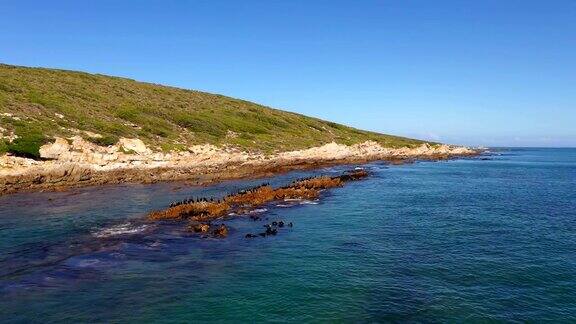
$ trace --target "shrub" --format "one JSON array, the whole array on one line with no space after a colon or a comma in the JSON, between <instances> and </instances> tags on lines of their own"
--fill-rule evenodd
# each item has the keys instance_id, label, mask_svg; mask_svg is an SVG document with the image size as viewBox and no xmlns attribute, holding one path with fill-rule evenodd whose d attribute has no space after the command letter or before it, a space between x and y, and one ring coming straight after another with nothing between
<instances>
[{"instance_id":1,"label":"shrub","mask_svg":"<svg viewBox=\"0 0 576 324\"><path fill-rule=\"evenodd\" d=\"M104 135L106 136L95 138L97 137L88 137L87 140L95 144L102 146L106 146L113 145L117 143L119 139L117 136L111 135Z\"/></svg>"},{"instance_id":2,"label":"shrub","mask_svg":"<svg viewBox=\"0 0 576 324\"><path fill-rule=\"evenodd\" d=\"M143 127L143 130L149 133L162 137L168 137L171 133L171 131L163 126L158 124L156 125L147 125Z\"/></svg>"},{"instance_id":3,"label":"shrub","mask_svg":"<svg viewBox=\"0 0 576 324\"><path fill-rule=\"evenodd\" d=\"M173 119L176 124L180 126L185 128L194 127L198 122L199 121L190 114L186 113L179 113L174 115Z\"/></svg>"},{"instance_id":4,"label":"shrub","mask_svg":"<svg viewBox=\"0 0 576 324\"><path fill-rule=\"evenodd\" d=\"M4 154L4 153L8 152L8 146L6 142L2 139L0 139L0 155Z\"/></svg>"},{"instance_id":5,"label":"shrub","mask_svg":"<svg viewBox=\"0 0 576 324\"><path fill-rule=\"evenodd\" d=\"M39 159L40 155L39 151L40 147L46 143L46 139L44 135L38 130L30 130L29 132L23 134L21 133L16 135L20 136L12 142L7 144L7 151L11 153L16 156L31 158L35 159Z\"/></svg>"},{"instance_id":6,"label":"shrub","mask_svg":"<svg viewBox=\"0 0 576 324\"><path fill-rule=\"evenodd\" d=\"M125 120L134 122L137 121L139 114L140 116L140 111L138 108L131 106L123 106L119 108L118 108L115 113L116 117L118 117Z\"/></svg>"},{"instance_id":7,"label":"shrub","mask_svg":"<svg viewBox=\"0 0 576 324\"><path fill-rule=\"evenodd\" d=\"M42 105L43 107L60 111L62 107L63 102L57 98L46 95L39 92L34 91L30 91L32 92L28 93L28 98L29 102Z\"/></svg>"}]
</instances>

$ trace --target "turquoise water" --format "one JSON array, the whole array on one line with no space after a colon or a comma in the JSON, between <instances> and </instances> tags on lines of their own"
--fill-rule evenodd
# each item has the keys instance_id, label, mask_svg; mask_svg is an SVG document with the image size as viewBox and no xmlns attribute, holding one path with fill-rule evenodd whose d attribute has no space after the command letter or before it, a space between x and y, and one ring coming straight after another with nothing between
<instances>
[{"instance_id":1,"label":"turquoise water","mask_svg":"<svg viewBox=\"0 0 576 324\"><path fill-rule=\"evenodd\" d=\"M244 234L260 231L264 223L241 219L225 220L232 230L228 239L202 239L186 234L178 224L150 225L141 221L146 212L166 206L171 201L202 194L217 196L266 181L278 186L298 177L319 173L336 173L347 168L339 167L312 172L295 172L264 180L228 182L212 187L188 187L178 184L132 185L80 189L69 192L21 194L0 197L0 322L175 322L198 321L249 322L272 321L289 322L478 321L576 321L576 149L504 149L487 159L471 159L393 166L377 163L366 165L372 177L323 194L321 201L287 207L268 206L261 216L293 222L295 226L269 238L245 239Z\"/></svg>"}]
</instances>

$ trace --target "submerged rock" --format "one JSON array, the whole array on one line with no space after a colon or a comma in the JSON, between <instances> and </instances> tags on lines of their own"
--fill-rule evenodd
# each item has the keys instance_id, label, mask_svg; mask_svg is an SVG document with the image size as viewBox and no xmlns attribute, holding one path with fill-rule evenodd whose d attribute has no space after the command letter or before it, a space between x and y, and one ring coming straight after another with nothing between
<instances>
[{"instance_id":1,"label":"submerged rock","mask_svg":"<svg viewBox=\"0 0 576 324\"><path fill-rule=\"evenodd\" d=\"M275 228L268 227L266 230L266 235L276 235L278 232L279 231Z\"/></svg>"},{"instance_id":2,"label":"submerged rock","mask_svg":"<svg viewBox=\"0 0 576 324\"><path fill-rule=\"evenodd\" d=\"M202 224L195 224L191 226L190 225L190 230L196 233L205 233L209 232L210 228L210 224L206 224L200 223Z\"/></svg>"},{"instance_id":3,"label":"submerged rock","mask_svg":"<svg viewBox=\"0 0 576 324\"><path fill-rule=\"evenodd\" d=\"M224 237L228 236L229 230L227 226L223 224L221 224L218 228L213 231L212 234L216 237Z\"/></svg>"}]
</instances>

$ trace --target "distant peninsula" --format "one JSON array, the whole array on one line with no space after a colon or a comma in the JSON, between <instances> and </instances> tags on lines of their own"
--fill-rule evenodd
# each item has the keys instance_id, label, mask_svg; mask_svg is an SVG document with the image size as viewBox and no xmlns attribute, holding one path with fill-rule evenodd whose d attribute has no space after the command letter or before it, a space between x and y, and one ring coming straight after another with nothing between
<instances>
[{"instance_id":1,"label":"distant peninsula","mask_svg":"<svg viewBox=\"0 0 576 324\"><path fill-rule=\"evenodd\" d=\"M55 190L78 186L110 183L188 180L195 184L251 176L262 176L288 170L343 163L358 163L376 160L389 160L400 161L417 158L437 159L476 154L475 150L464 147L447 145L366 131L221 95L140 82L124 78L53 69L23 67L0 64L0 194L22 191Z\"/></svg>"}]
</instances>

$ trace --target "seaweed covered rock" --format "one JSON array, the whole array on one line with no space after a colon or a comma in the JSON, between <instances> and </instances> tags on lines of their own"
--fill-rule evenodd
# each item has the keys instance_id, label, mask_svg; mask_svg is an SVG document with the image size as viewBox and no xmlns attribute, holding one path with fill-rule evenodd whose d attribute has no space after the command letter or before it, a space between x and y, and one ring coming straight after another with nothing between
<instances>
[{"instance_id":1,"label":"seaweed covered rock","mask_svg":"<svg viewBox=\"0 0 576 324\"><path fill-rule=\"evenodd\" d=\"M194 224L189 227L189 230L196 233L208 233L210 229L210 224L200 223L198 224Z\"/></svg>"},{"instance_id":2,"label":"seaweed covered rock","mask_svg":"<svg viewBox=\"0 0 576 324\"><path fill-rule=\"evenodd\" d=\"M229 232L229 231L228 227L224 224L222 224L212 232L213 236L218 237L227 237Z\"/></svg>"},{"instance_id":3,"label":"seaweed covered rock","mask_svg":"<svg viewBox=\"0 0 576 324\"><path fill-rule=\"evenodd\" d=\"M212 231L209 224L199 224L195 222L208 222L232 215L248 215L257 207L268 203L290 199L301 199L314 200L319 198L321 191L332 188L341 187L348 181L359 180L369 175L363 168L346 172L339 176L330 177L322 176L305 178L294 181L288 185L278 188L274 188L267 183L231 194L223 198L190 198L177 202L172 202L167 209L152 212L147 216L151 220L157 221L178 220L188 220L195 223L190 228L191 232L202 233L212 232L215 236L226 236L229 230L224 224ZM290 226L291 224L280 223L274 222L273 227L279 227ZM251 220L261 220L261 216L250 215ZM266 235L275 235L271 229Z\"/></svg>"},{"instance_id":4,"label":"seaweed covered rock","mask_svg":"<svg viewBox=\"0 0 576 324\"><path fill-rule=\"evenodd\" d=\"M368 176L368 172L363 169L359 169L351 171L350 171L342 175L337 177L340 181L344 182L349 181L354 181L362 179Z\"/></svg>"}]
</instances>

